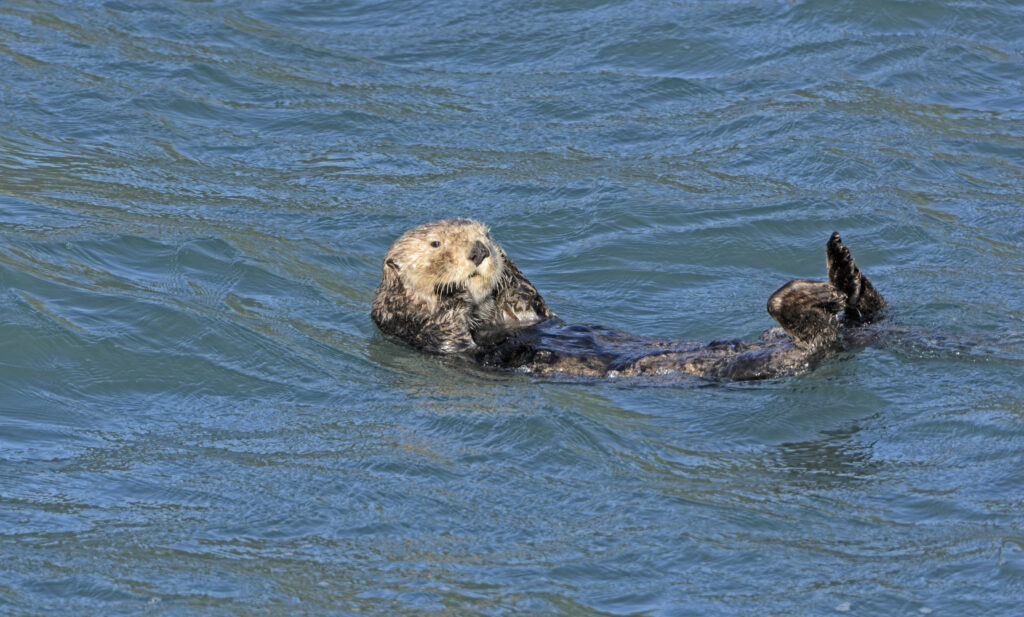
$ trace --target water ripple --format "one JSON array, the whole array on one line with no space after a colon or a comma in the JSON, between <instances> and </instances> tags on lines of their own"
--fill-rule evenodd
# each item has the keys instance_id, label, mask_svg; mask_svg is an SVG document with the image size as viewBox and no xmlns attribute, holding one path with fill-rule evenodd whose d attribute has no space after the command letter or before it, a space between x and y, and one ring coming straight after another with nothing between
<instances>
[{"instance_id":1,"label":"water ripple","mask_svg":"<svg viewBox=\"0 0 1024 617\"><path fill-rule=\"evenodd\" d=\"M9 614L641 614L1017 614L1024 576L1021 527L1021 284L1021 10L1010 3L897 1L829 2L432 2L416 7L377 2L15 2L0 6L0 548L0 613ZM366 315L386 247L403 231L428 219L468 215L481 219L564 318L687 339L754 336L771 323L764 299L788 278L824 276L823 244L839 230L894 309L884 344L840 357L800 378L752 384L545 383L423 356L380 335Z\"/></svg>"}]
</instances>

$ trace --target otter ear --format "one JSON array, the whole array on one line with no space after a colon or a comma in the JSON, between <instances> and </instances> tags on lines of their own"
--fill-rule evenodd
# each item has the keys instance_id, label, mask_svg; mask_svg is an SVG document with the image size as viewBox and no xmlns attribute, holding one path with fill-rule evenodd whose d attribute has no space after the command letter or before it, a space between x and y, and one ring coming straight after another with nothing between
<instances>
[{"instance_id":1,"label":"otter ear","mask_svg":"<svg viewBox=\"0 0 1024 617\"><path fill-rule=\"evenodd\" d=\"M400 268L397 262L394 259L390 258L385 261L382 276L382 283L385 288L396 289L401 289L405 286L402 285L399 273Z\"/></svg>"}]
</instances>

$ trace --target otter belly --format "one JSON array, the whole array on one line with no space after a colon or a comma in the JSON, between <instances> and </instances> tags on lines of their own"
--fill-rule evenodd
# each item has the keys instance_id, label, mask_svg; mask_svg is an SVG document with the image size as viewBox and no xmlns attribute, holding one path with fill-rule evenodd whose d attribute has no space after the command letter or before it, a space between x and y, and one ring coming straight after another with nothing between
<instances>
[{"instance_id":1,"label":"otter belly","mask_svg":"<svg viewBox=\"0 0 1024 617\"><path fill-rule=\"evenodd\" d=\"M567 324L555 318L520 330L503 333L492 331L475 336L480 347L472 352L472 359L480 365L520 370L544 376L589 377L635 377L676 374L721 379L744 380L774 377L807 368L812 358L785 338L776 337L749 343L739 340L721 340L704 343L638 336L602 326Z\"/></svg>"}]
</instances>

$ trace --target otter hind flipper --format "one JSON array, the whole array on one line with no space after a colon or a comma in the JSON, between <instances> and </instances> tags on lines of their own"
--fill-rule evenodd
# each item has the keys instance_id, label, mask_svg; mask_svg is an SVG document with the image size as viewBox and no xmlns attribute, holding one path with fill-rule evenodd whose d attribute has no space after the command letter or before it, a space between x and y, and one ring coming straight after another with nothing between
<instances>
[{"instance_id":1,"label":"otter hind flipper","mask_svg":"<svg viewBox=\"0 0 1024 617\"><path fill-rule=\"evenodd\" d=\"M843 243L838 232L833 232L827 244L826 250L828 277L830 283L846 296L845 307L845 318L848 322L859 323L870 322L887 304L885 300L868 279L857 267L849 250Z\"/></svg>"},{"instance_id":2,"label":"otter hind flipper","mask_svg":"<svg viewBox=\"0 0 1024 617\"><path fill-rule=\"evenodd\" d=\"M785 284L771 295L767 304L767 310L799 347L811 347L832 341L838 333L838 313L843 310L845 295L829 282L797 279Z\"/></svg>"}]
</instances>

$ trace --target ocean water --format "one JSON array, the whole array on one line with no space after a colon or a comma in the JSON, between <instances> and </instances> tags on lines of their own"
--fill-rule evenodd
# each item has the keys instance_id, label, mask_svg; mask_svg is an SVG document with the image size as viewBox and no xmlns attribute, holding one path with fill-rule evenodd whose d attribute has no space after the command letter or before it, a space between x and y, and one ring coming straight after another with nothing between
<instances>
[{"instance_id":1,"label":"ocean water","mask_svg":"<svg viewBox=\"0 0 1024 617\"><path fill-rule=\"evenodd\" d=\"M0 616L228 615L1020 615L1024 584L1024 7L1012 1L563 1L461 2L5 0L0 9ZM368 317L384 251L399 234L421 222L455 216L481 219L563 319L685 339L750 338L773 324L763 308L769 293L793 277L824 277L824 241L837 229L890 305L891 337L874 347L847 353L804 375L754 383L615 381L569 383L460 368L382 337Z\"/></svg>"}]
</instances>

